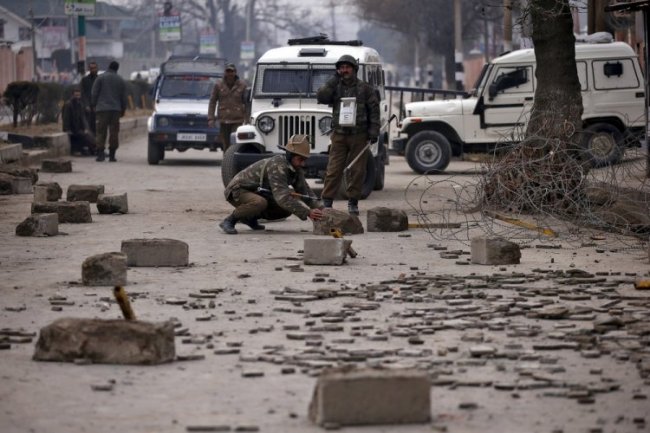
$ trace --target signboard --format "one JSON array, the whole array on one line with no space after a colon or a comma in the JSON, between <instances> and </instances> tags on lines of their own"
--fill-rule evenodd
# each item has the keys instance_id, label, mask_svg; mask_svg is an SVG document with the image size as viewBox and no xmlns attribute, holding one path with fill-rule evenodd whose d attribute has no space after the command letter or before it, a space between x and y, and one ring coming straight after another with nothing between
<instances>
[{"instance_id":1,"label":"signboard","mask_svg":"<svg viewBox=\"0 0 650 433\"><path fill-rule=\"evenodd\" d=\"M63 26L41 26L42 43L42 47L53 51L57 49L65 49L69 41L68 36L68 31L67 27Z\"/></svg>"},{"instance_id":2,"label":"signboard","mask_svg":"<svg viewBox=\"0 0 650 433\"><path fill-rule=\"evenodd\" d=\"M241 44L240 55L240 59L243 60L254 60L255 58L255 43L252 41L242 41Z\"/></svg>"},{"instance_id":3,"label":"signboard","mask_svg":"<svg viewBox=\"0 0 650 433\"><path fill-rule=\"evenodd\" d=\"M95 16L95 8L96 0L65 0L64 5L64 12L66 15Z\"/></svg>"},{"instance_id":4,"label":"signboard","mask_svg":"<svg viewBox=\"0 0 650 433\"><path fill-rule=\"evenodd\" d=\"M200 31L200 37L199 54L217 54L217 36L215 31L209 28L205 28Z\"/></svg>"},{"instance_id":5,"label":"signboard","mask_svg":"<svg viewBox=\"0 0 650 433\"><path fill-rule=\"evenodd\" d=\"M175 41L179 41L182 39L181 32L181 18L179 12L172 12L168 15L161 14L159 17L159 37L160 41L164 42Z\"/></svg>"}]
</instances>

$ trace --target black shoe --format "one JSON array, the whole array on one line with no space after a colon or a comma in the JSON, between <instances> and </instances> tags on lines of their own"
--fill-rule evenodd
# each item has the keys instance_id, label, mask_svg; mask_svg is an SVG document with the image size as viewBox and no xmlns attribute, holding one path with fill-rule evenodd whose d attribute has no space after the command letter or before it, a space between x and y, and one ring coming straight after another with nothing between
<instances>
[{"instance_id":1,"label":"black shoe","mask_svg":"<svg viewBox=\"0 0 650 433\"><path fill-rule=\"evenodd\" d=\"M349 199L348 202L348 212L350 215L359 216L358 201L359 200L353 199Z\"/></svg>"},{"instance_id":2,"label":"black shoe","mask_svg":"<svg viewBox=\"0 0 650 433\"><path fill-rule=\"evenodd\" d=\"M101 162L105 160L105 153L102 151L98 151L98 153L96 157L96 161Z\"/></svg>"},{"instance_id":3,"label":"black shoe","mask_svg":"<svg viewBox=\"0 0 650 433\"><path fill-rule=\"evenodd\" d=\"M240 221L245 224L251 228L253 230L257 230L255 231L261 230L265 230L265 226L259 223L257 218L252 218L248 219L244 219Z\"/></svg>"},{"instance_id":4,"label":"black shoe","mask_svg":"<svg viewBox=\"0 0 650 433\"><path fill-rule=\"evenodd\" d=\"M115 157L116 150L109 150L109 162L115 162L117 161Z\"/></svg>"},{"instance_id":5,"label":"black shoe","mask_svg":"<svg viewBox=\"0 0 650 433\"><path fill-rule=\"evenodd\" d=\"M332 208L333 206L333 199L326 198L322 198L323 206L326 208Z\"/></svg>"},{"instance_id":6,"label":"black shoe","mask_svg":"<svg viewBox=\"0 0 650 433\"><path fill-rule=\"evenodd\" d=\"M231 215L219 224L219 227L227 234L236 234L238 233L236 229L235 228L235 224L239 221Z\"/></svg>"}]
</instances>

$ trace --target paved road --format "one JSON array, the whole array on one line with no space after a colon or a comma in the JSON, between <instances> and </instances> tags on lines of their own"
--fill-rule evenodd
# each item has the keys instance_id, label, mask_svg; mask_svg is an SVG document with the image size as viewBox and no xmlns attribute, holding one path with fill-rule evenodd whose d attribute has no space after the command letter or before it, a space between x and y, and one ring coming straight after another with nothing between
<instances>
[{"instance_id":1,"label":"paved road","mask_svg":"<svg viewBox=\"0 0 650 433\"><path fill-rule=\"evenodd\" d=\"M152 367L39 363L31 361L35 342L14 345L0 352L0 432L185 432L187 426L257 426L261 432L320 432L305 418L319 366L347 359L358 350L374 353L363 364L424 368L432 376L432 424L344 429L351 432L625 432L648 431L649 380L641 378L638 366L648 362L648 293L632 290L633 278L648 271L647 251L615 249L609 238L582 247L555 241L564 248L535 248L542 243L529 239L520 265L496 267L467 264L465 253L457 259L441 259L439 249L470 251L465 240L483 231L474 221L457 231L370 233L350 237L360 256L341 267L298 267L304 238L311 237L311 223L291 218L271 225L265 234L242 229L240 236L223 235L216 225L231 209L223 200L218 153L170 153L161 166L147 166L145 138L123 144L116 164L96 163L91 159L75 158L72 174L41 174L41 180L58 181L65 190L69 184L104 184L107 193L128 193L130 214L120 216L93 214L93 224L60 225L65 235L49 238L18 238L13 233L16 225L30 213L31 196L0 196L0 328L23 329L31 333L60 317L118 318L119 308L103 299L112 295L109 287L85 287L80 284L82 260L91 255L118 250L123 239L156 237L179 239L190 244L190 268L130 268L127 291L138 296L133 305L138 318L154 322L177 318L195 339L188 343L177 337L176 345L179 355L202 354L206 359ZM473 163L452 162L453 177L416 178L401 157L391 157L386 188L362 203L362 222L369 207L390 206L412 213L419 209L445 221L465 222L465 217L446 210L459 188L472 180ZM342 332L324 332L320 347L285 338L287 326L306 331L337 314L345 316ZM299 304L275 300L275 293L287 290L342 289L334 298ZM192 301L190 293L222 288L213 308L191 309L166 303L171 297ZM534 316L547 305L569 309L562 320L545 320ZM602 277L571 282L561 271L603 272ZM470 348L480 345L492 347L496 354L487 358L470 356ZM54 312L48 299L58 294L75 304ZM376 301L378 310L355 310L344 303ZM609 319L615 324L603 334L593 334L594 322ZM214 349L240 345L242 355L214 355ZM115 381L111 392L92 391L91 385ZM296 374L281 374L282 366L296 366ZM253 371L264 376L245 379L241 374ZM213 320L197 321L209 314Z\"/></svg>"}]
</instances>

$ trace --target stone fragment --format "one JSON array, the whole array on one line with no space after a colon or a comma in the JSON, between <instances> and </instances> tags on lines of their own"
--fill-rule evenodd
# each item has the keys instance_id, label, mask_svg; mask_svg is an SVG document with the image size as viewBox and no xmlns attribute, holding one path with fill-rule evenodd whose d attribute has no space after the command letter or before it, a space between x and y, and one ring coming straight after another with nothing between
<instances>
[{"instance_id":1,"label":"stone fragment","mask_svg":"<svg viewBox=\"0 0 650 433\"><path fill-rule=\"evenodd\" d=\"M72 172L72 161L63 159L48 159L42 161L41 170L42 172L57 173L63 173Z\"/></svg>"},{"instance_id":2,"label":"stone fragment","mask_svg":"<svg viewBox=\"0 0 650 433\"><path fill-rule=\"evenodd\" d=\"M92 256L85 259L82 265L82 281L84 285L93 286L121 286L126 285L127 277L127 256L119 252L110 252Z\"/></svg>"},{"instance_id":3,"label":"stone fragment","mask_svg":"<svg viewBox=\"0 0 650 433\"><path fill-rule=\"evenodd\" d=\"M73 184L68 187L67 191L66 200L69 202L83 201L87 201L91 203L96 203L99 195L104 193L104 185L83 185Z\"/></svg>"},{"instance_id":4,"label":"stone fragment","mask_svg":"<svg viewBox=\"0 0 650 433\"><path fill-rule=\"evenodd\" d=\"M97 206L99 214L116 214L114 213L124 214L128 213L128 207L127 192L122 194L100 194L97 201Z\"/></svg>"},{"instance_id":5,"label":"stone fragment","mask_svg":"<svg viewBox=\"0 0 650 433\"><path fill-rule=\"evenodd\" d=\"M14 176L4 173L0 173L0 195L9 195L13 194L13 181L15 178Z\"/></svg>"},{"instance_id":6,"label":"stone fragment","mask_svg":"<svg viewBox=\"0 0 650 433\"><path fill-rule=\"evenodd\" d=\"M0 173L3 173L17 177L26 177L31 179L33 184L38 181L38 173L36 169L17 166L9 164L0 164Z\"/></svg>"},{"instance_id":7,"label":"stone fragment","mask_svg":"<svg viewBox=\"0 0 650 433\"><path fill-rule=\"evenodd\" d=\"M88 360L93 363L114 364L159 364L173 361L175 357L174 334L172 322L154 323L138 321L62 318L41 329L33 359L39 361L73 362L78 359Z\"/></svg>"},{"instance_id":8,"label":"stone fragment","mask_svg":"<svg viewBox=\"0 0 650 433\"><path fill-rule=\"evenodd\" d=\"M333 369L324 371L319 377L309 407L309 417L312 422L322 426L328 423L335 423L342 426L351 425L399 424L414 423L427 423L430 419L430 380L425 372L413 370Z\"/></svg>"},{"instance_id":9,"label":"stone fragment","mask_svg":"<svg viewBox=\"0 0 650 433\"><path fill-rule=\"evenodd\" d=\"M31 178L23 177L14 177L12 180L12 186L13 194L32 194L33 188Z\"/></svg>"},{"instance_id":10,"label":"stone fragment","mask_svg":"<svg viewBox=\"0 0 650 433\"><path fill-rule=\"evenodd\" d=\"M187 243L179 240L159 238L154 238L150 239L131 239L122 241L121 246L121 250L127 257L127 262L128 266L154 267L159 266L187 266L189 262L189 247Z\"/></svg>"},{"instance_id":11,"label":"stone fragment","mask_svg":"<svg viewBox=\"0 0 650 433\"><path fill-rule=\"evenodd\" d=\"M92 218L89 203L85 201L71 202L48 202L32 203L31 209L32 213L57 213L59 217L59 223L92 223Z\"/></svg>"},{"instance_id":12,"label":"stone fragment","mask_svg":"<svg viewBox=\"0 0 650 433\"><path fill-rule=\"evenodd\" d=\"M313 222L313 234L320 235L330 235L330 229L339 229L345 234L361 234L365 232L362 224L358 217L351 215L345 212L329 208L325 208L322 220Z\"/></svg>"},{"instance_id":13,"label":"stone fragment","mask_svg":"<svg viewBox=\"0 0 650 433\"><path fill-rule=\"evenodd\" d=\"M62 196L62 189L57 182L41 182L36 183L34 191L35 197L34 201L58 201ZM45 187L46 191L45 198L41 200L36 200L36 187Z\"/></svg>"},{"instance_id":14,"label":"stone fragment","mask_svg":"<svg viewBox=\"0 0 650 433\"><path fill-rule=\"evenodd\" d=\"M58 214L54 213L46 213L42 214L35 214L31 215L18 225L15 232L17 236L54 236L58 234Z\"/></svg>"},{"instance_id":15,"label":"stone fragment","mask_svg":"<svg viewBox=\"0 0 650 433\"><path fill-rule=\"evenodd\" d=\"M478 237L471 240L471 259L472 263L486 265L497 265L520 264L521 253L518 245L502 238L492 238Z\"/></svg>"},{"instance_id":16,"label":"stone fragment","mask_svg":"<svg viewBox=\"0 0 650 433\"><path fill-rule=\"evenodd\" d=\"M396 232L408 230L408 215L402 210L385 207L376 207L368 210L367 217L367 232Z\"/></svg>"},{"instance_id":17,"label":"stone fragment","mask_svg":"<svg viewBox=\"0 0 650 433\"><path fill-rule=\"evenodd\" d=\"M342 265L345 261L347 254L348 246L353 241L337 238L324 238L320 239L304 239L304 265Z\"/></svg>"}]
</instances>

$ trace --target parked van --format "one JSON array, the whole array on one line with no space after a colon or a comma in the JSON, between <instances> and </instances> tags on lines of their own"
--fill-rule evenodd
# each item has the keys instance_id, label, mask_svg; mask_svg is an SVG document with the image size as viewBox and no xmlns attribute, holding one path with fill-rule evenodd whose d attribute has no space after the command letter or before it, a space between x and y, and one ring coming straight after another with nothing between
<instances>
[{"instance_id":1,"label":"parked van","mask_svg":"<svg viewBox=\"0 0 650 433\"><path fill-rule=\"evenodd\" d=\"M418 173L444 172L452 155L459 155L463 152L485 152L494 149L497 144L510 143L521 140L526 129L537 83L535 76L536 70L534 49L524 49L502 55L485 66L472 93L463 99L416 102L405 105L406 117L402 120L399 136L392 144L395 151L404 153L411 168ZM594 166L599 166L616 163L621 157L626 144L639 142L644 133L644 80L636 54L629 45L621 42L576 45L576 67L582 90L583 116L583 146L588 153Z\"/></svg>"},{"instance_id":2,"label":"parked van","mask_svg":"<svg viewBox=\"0 0 650 433\"><path fill-rule=\"evenodd\" d=\"M362 45L361 41L349 41L343 42L331 41L325 36L314 37L288 40L288 46L269 50L261 56L257 64L251 92L251 114L249 123L238 127L233 143L225 152L222 164L222 179L225 186L241 169L259 160L284 152L277 146L284 146L292 134L305 134L310 137L311 155L306 164L305 171L308 178L324 178L328 159L332 118L332 107L316 103L316 92L335 72L335 63L344 54L351 55L359 61L358 77L374 86L380 97L381 125L386 124L388 112L384 89L384 75L381 58L376 50ZM372 158L368 158L362 196L366 197L374 190L383 189L388 140L387 128L383 128L377 143L371 146Z\"/></svg>"},{"instance_id":3,"label":"parked van","mask_svg":"<svg viewBox=\"0 0 650 433\"><path fill-rule=\"evenodd\" d=\"M173 150L183 152L189 149L207 149L215 151L222 147L218 124L212 128L208 127L208 105L212 90L217 80L224 76L225 60L212 57L187 57L173 56L162 65L153 89L154 111L148 122L148 164L155 165L165 158L165 152Z\"/></svg>"}]
</instances>

